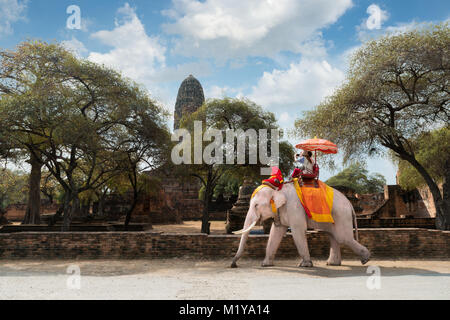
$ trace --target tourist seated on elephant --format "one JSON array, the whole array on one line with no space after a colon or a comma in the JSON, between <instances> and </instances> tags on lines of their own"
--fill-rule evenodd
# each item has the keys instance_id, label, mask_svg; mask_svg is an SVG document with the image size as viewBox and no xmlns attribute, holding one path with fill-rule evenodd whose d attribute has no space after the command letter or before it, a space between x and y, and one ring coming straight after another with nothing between
<instances>
[{"instance_id":1,"label":"tourist seated on elephant","mask_svg":"<svg viewBox=\"0 0 450 320\"><path fill-rule=\"evenodd\" d=\"M302 151L302 153L298 154L295 155L295 167L294 171L292 175L292 179L297 178L317 178L318 174L318 169L319 169L316 163L313 163L312 156L312 152L310 151Z\"/></svg>"}]
</instances>

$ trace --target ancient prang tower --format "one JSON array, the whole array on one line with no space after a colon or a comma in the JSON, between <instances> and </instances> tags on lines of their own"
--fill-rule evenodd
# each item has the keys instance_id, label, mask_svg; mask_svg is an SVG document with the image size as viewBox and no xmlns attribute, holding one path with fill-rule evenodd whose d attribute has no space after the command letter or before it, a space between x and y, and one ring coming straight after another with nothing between
<instances>
[{"instance_id":1,"label":"ancient prang tower","mask_svg":"<svg viewBox=\"0 0 450 320\"><path fill-rule=\"evenodd\" d=\"M181 83L178 93L175 107L174 120L174 129L179 129L180 120L184 115L192 113L196 111L205 101L203 89L200 83L196 78L190 75Z\"/></svg>"}]
</instances>

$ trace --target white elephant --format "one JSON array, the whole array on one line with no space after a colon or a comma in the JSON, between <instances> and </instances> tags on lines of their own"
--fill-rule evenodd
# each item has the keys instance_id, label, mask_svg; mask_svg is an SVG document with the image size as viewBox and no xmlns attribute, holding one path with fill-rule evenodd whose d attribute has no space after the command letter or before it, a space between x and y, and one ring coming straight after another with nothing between
<instances>
[{"instance_id":1,"label":"white elephant","mask_svg":"<svg viewBox=\"0 0 450 320\"><path fill-rule=\"evenodd\" d=\"M341 254L340 245L347 245L360 257L362 264L368 263L370 257L370 253L367 248L358 243L358 232L356 222L356 218L353 207L350 202L343 194L336 190L334 192L332 215L334 223L318 223L308 218L301 204L295 189L294 183L288 182L283 186L282 190L277 191L269 187L262 188L257 192L251 200L243 228L239 248L232 262L231 267L237 267L237 261L242 255L251 229L258 223L270 218L274 217L270 201L272 199L279 213L280 222L279 226L272 225L266 250L266 254L261 266L272 266L276 252L282 239L286 232L288 227L290 227L295 244L302 260L298 267L313 267L309 252L306 234L307 228L324 231L328 234L331 242L330 253L327 263L329 265L341 265ZM355 223L356 237L356 241L353 232L353 223Z\"/></svg>"}]
</instances>

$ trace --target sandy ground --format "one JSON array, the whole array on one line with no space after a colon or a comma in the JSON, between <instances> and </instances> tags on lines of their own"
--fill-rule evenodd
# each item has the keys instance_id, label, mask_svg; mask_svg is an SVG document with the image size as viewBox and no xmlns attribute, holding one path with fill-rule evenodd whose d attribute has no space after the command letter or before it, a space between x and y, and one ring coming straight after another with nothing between
<instances>
[{"instance_id":1,"label":"sandy ground","mask_svg":"<svg viewBox=\"0 0 450 320\"><path fill-rule=\"evenodd\" d=\"M412 299L450 299L450 261L424 261L412 260L396 261L375 260L362 267L359 261L345 260L340 267L327 267L324 261L314 261L314 268L297 268L297 260L278 260L275 267L261 268L259 260L241 260L237 269L229 268L230 260L198 260L187 259L129 260L116 260L64 261L60 260L40 261L14 260L0 262L0 299L244 299ZM372 271L368 273L369 266L379 266L379 277ZM76 269L80 272L78 278Z\"/></svg>"}]
</instances>

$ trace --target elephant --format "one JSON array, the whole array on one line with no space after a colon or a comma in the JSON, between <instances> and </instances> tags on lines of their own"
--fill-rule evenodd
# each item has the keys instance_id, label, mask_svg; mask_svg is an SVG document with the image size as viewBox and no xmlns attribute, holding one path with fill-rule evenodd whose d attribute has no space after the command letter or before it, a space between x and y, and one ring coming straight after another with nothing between
<instances>
[{"instance_id":1,"label":"elephant","mask_svg":"<svg viewBox=\"0 0 450 320\"><path fill-rule=\"evenodd\" d=\"M265 257L262 263L263 267L273 266L276 252L287 229L291 228L292 236L299 254L302 259L298 267L313 267L309 252L306 234L307 228L324 231L328 234L330 241L330 253L326 265L335 266L341 265L341 245L347 245L359 256L363 265L370 260L370 251L358 242L358 232L355 212L351 203L342 193L334 189L332 216L335 223L316 222L308 218L296 192L294 182L285 182L281 190L275 190L269 187L262 188L252 197L242 230L234 233L242 234L238 250L232 261L231 268L237 268L237 262L242 255L251 229L257 224L274 217L271 202L272 198L279 215L279 224L272 224L266 249ZM355 224L355 231L356 239L354 238L353 223Z\"/></svg>"}]
</instances>

